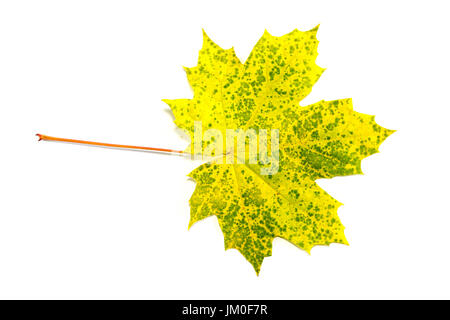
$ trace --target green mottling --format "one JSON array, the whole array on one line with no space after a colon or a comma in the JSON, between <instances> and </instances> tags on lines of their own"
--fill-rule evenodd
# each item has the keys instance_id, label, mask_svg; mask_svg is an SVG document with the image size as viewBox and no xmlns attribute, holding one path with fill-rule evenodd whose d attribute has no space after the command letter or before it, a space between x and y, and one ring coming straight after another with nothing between
<instances>
[{"instance_id":1,"label":"green mottling","mask_svg":"<svg viewBox=\"0 0 450 320\"><path fill-rule=\"evenodd\" d=\"M380 144L393 132L375 124L374 117L353 111L351 99L318 102L302 108L298 103L308 95L324 70L315 64L318 43L317 28L304 32L296 30L281 37L272 36L266 31L256 45L245 63L241 63L232 49L223 50L204 33L197 66L192 68L185 68L188 79L194 91L194 99L164 100L171 108L175 116L175 124L190 133L193 139L194 121L201 121L204 130L212 128L220 130L225 135L225 129L280 129L280 167L278 173L270 176L261 176L259 164L203 164L188 175L198 183L190 200L191 214L189 226L209 216L215 215L224 234L225 248L239 250L259 274L263 259L272 254L272 242L275 237L280 237L309 252L313 246L334 243L347 244L342 225L337 214L340 204L315 183L315 179L356 174L361 174L361 159L377 152Z\"/></svg>"}]
</instances>

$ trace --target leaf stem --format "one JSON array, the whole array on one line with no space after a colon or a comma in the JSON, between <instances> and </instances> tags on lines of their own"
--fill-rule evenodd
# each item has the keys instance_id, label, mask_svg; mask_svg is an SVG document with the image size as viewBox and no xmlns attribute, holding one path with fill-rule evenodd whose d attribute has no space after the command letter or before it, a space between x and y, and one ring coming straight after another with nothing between
<instances>
[{"instance_id":1,"label":"leaf stem","mask_svg":"<svg viewBox=\"0 0 450 320\"><path fill-rule=\"evenodd\" d=\"M71 139L55 137L40 134L36 134L39 138L38 142L42 140L45 141L53 141L71 143L94 146L99 146L104 147L124 149L137 150L141 150L159 152L175 154L185 154L185 151L176 150L161 148L148 147L128 145L116 144L99 142Z\"/></svg>"}]
</instances>

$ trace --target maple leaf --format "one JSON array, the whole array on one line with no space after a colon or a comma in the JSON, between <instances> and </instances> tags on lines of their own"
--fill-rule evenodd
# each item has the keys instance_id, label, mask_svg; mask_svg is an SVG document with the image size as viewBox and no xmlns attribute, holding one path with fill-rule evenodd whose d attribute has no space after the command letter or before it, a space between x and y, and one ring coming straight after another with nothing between
<instances>
[{"instance_id":1,"label":"maple leaf","mask_svg":"<svg viewBox=\"0 0 450 320\"><path fill-rule=\"evenodd\" d=\"M315 183L315 179L361 174L361 159L378 152L378 146L393 132L376 124L373 117L353 111L351 99L318 102L302 108L298 103L308 95L324 70L315 64L318 43L317 28L302 33L297 29L281 37L272 36L266 31L255 46L245 63L241 63L233 49L223 50L203 32L203 45L200 51L197 66L185 69L194 93L193 99L164 100L171 108L175 117L175 124L188 132L193 142L196 121L200 122L203 130L214 128L225 134L227 129L279 129L279 155L278 172L267 175L260 174L264 163L230 163L213 160L200 166L189 174L196 182L196 188L190 200L190 225L211 215L216 215L224 235L225 249L236 248L252 265L258 275L264 258L271 255L273 238L280 237L309 252L313 246L334 243L348 244L344 234L344 228L337 214L340 204ZM230 149L225 149L220 157L226 157ZM203 152L208 143L203 143Z\"/></svg>"}]
</instances>

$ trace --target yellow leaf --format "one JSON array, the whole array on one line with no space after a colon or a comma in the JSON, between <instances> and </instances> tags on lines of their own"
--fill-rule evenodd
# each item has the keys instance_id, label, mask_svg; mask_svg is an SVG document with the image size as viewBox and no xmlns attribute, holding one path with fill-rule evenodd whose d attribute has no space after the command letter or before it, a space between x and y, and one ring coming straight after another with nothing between
<instances>
[{"instance_id":1,"label":"yellow leaf","mask_svg":"<svg viewBox=\"0 0 450 320\"><path fill-rule=\"evenodd\" d=\"M378 146L393 132L377 125L373 117L353 111L351 99L323 101L304 107L299 107L299 102L308 95L324 70L316 65L317 49L317 27L306 32L296 30L281 37L272 36L266 31L256 45L245 63L241 63L232 49L223 50L204 33L203 44L196 67L185 69L194 93L193 99L164 100L171 108L175 116L175 124L189 133L195 143L196 125L201 132L200 154L210 149L212 141L222 140L219 148L210 154L217 157L202 165L189 174L198 184L190 200L191 212L190 226L196 222L212 215L217 217L225 239L225 249L238 249L252 265L258 275L264 258L271 255L273 238L280 237L309 252L316 245L327 245L331 243L347 244L342 225L337 214L340 203L323 191L314 181L319 178L328 178L362 173L360 165L362 159L378 151ZM262 174L264 168L269 167L260 154L257 163L246 161L239 162L238 148L229 145L226 136L229 129L258 132L278 130L278 136L271 136L272 140L277 138L279 153L271 159L277 162L276 170L268 174ZM245 137L245 155L250 156L250 136ZM215 139L202 133L213 128L218 135ZM273 156L275 148L272 144L267 155ZM191 153L196 148L192 142Z\"/></svg>"}]
</instances>

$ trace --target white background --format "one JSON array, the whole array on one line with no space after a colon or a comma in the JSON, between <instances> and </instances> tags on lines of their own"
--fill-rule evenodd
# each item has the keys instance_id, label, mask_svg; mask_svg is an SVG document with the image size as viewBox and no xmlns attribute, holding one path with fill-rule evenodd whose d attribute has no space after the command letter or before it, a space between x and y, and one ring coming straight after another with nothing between
<instances>
[{"instance_id":1,"label":"white background","mask_svg":"<svg viewBox=\"0 0 450 320\"><path fill-rule=\"evenodd\" d=\"M447 1L263 1L229 1L0 1L0 142L0 298L235 298L450 298L450 285L449 132L450 19ZM193 96L181 66L194 66L202 41L202 28L223 48L233 47L243 62L266 27L274 35L282 35L295 29L308 30L320 23L318 64L327 70L302 105L322 100L352 97L356 111L375 115L378 124L398 131L383 144L379 152L362 162L365 175L317 181L323 188L345 205L338 210L351 246L335 245L313 248L311 256L283 240L275 239L272 257L265 259L259 278L247 261L235 250L224 251L222 235L215 216L204 220L188 231L189 209L188 200L196 185L185 176L200 163L178 157L37 141L35 133L64 137L177 149L184 149L188 142L179 135L163 98L188 98Z\"/></svg>"}]
</instances>

